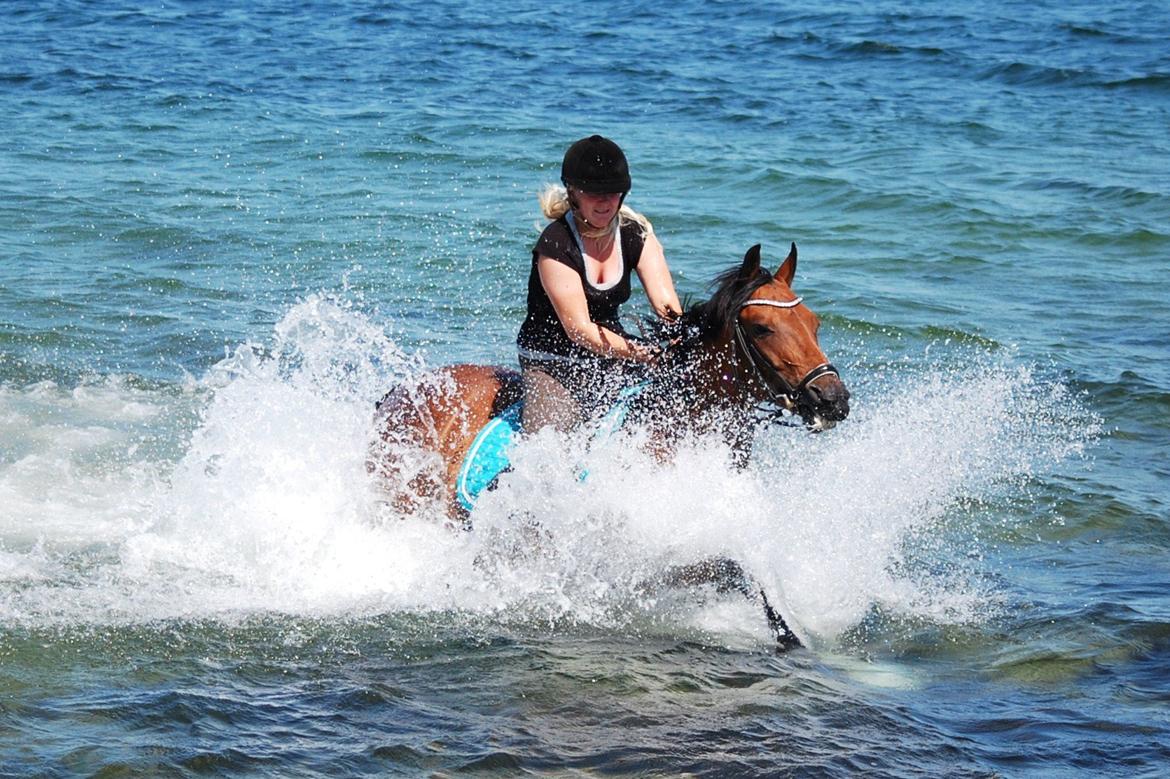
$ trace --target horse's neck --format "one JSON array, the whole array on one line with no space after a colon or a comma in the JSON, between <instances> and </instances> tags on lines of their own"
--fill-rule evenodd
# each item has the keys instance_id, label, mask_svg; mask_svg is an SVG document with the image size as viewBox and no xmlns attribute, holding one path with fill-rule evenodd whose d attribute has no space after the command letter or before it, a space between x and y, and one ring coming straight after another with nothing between
<instances>
[{"instance_id":1,"label":"horse's neck","mask_svg":"<svg viewBox=\"0 0 1170 779\"><path fill-rule=\"evenodd\" d=\"M658 373L658 381L661 391L657 393L663 412L660 416L686 416L679 423L685 425L689 422L696 432L708 432L716 430L726 436L730 429L739 424L751 405L734 361L731 343L723 337L698 343L686 349L679 359Z\"/></svg>"}]
</instances>

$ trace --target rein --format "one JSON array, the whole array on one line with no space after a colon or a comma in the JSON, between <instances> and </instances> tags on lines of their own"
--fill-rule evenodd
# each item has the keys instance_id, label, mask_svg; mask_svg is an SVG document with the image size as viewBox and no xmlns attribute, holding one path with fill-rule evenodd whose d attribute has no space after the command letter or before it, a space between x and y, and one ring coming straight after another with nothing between
<instances>
[{"instance_id":1,"label":"rein","mask_svg":"<svg viewBox=\"0 0 1170 779\"><path fill-rule=\"evenodd\" d=\"M734 325L735 341L744 353L757 381L765 388L769 396L769 400L777 406L796 405L801 394L805 392L810 384L821 377L827 375L839 376L838 370L830 363L823 363L813 368L794 386L787 381L763 355L753 341L746 336L737 316ZM790 309L802 304L803 297L798 297L790 301L776 301L764 299L749 300L742 304L741 309L754 305L762 305Z\"/></svg>"}]
</instances>

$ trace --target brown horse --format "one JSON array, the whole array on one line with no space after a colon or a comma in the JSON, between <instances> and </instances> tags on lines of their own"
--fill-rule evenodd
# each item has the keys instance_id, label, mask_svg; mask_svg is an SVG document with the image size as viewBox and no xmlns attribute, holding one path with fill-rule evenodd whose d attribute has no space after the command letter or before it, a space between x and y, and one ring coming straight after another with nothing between
<instances>
[{"instance_id":1,"label":"brown horse","mask_svg":"<svg viewBox=\"0 0 1170 779\"><path fill-rule=\"evenodd\" d=\"M817 343L818 319L791 290L797 256L795 244L775 275L761 268L760 246L750 248L742 264L720 275L712 298L689 309L680 320L680 332L648 375L646 385L631 401L624 420L647 429L657 454L665 458L680 435L716 433L729 443L741 463L746 462L756 428L757 408L768 404L798 415L811 430L824 430L847 416L849 392ZM522 398L522 382L518 372L498 367L465 364L444 368L416 386L395 388L379 402L377 420L380 443L372 452L370 470L384 474L391 502L399 511L412 512L424 502L441 502L450 518L467 520L469 511L457 498L456 481L465 457L481 429ZM802 643L769 600L762 587L734 560L718 557L673 567L643 586L650 588L714 585L719 592L738 592L761 607L777 644L786 650Z\"/></svg>"},{"instance_id":2,"label":"brown horse","mask_svg":"<svg viewBox=\"0 0 1170 779\"><path fill-rule=\"evenodd\" d=\"M716 279L717 290L709 300L690 308L680 320L681 333L648 373L647 387L630 404L625 423L646 427L659 455L666 456L680 435L717 433L730 445L741 463L746 461L754 434L757 407L766 403L798 415L811 430L824 430L847 416L849 392L817 343L818 318L791 289L798 254L795 245L775 275L761 268L760 245L750 248L741 264ZM418 385L393 389L378 404L377 428L381 442L371 457L370 470L384 474L391 502L399 511L412 512L423 502L442 501L450 517L466 519L467 511L455 497L456 475L478 431L522 397L522 382L517 371L499 367L463 364L443 368Z\"/></svg>"}]
</instances>

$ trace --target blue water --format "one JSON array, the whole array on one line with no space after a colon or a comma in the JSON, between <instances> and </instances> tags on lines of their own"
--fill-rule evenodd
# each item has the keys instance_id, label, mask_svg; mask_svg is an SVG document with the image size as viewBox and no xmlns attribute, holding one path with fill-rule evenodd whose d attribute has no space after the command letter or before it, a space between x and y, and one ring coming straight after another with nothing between
<instances>
[{"instance_id":1,"label":"blue water","mask_svg":"<svg viewBox=\"0 0 1170 779\"><path fill-rule=\"evenodd\" d=\"M1170 48L1170 9L1164 3L837 3L810 8L684 0L674 4L250 3L10 3L4 10L0 68L0 775L75 776L531 774L885 776L1161 776L1170 768L1170 465ZM620 444L582 454L540 437L518 452L511 478L477 508L473 533L451 532L436 517L395 515L365 471L373 402L392 385L454 361L513 363L530 247L540 226L535 193L556 175L567 143L596 131L620 141L634 170L630 204L653 219L681 294L695 300L755 242L776 265L794 240L801 251L796 287L824 322L820 340L854 393L851 419L819 437L786 426L763 432L752 467L734 472L717 442L695 441L665 467ZM779 655L751 606L709 592L645 594L636 584L664 567L713 554L735 557L775 596L809 648ZM589 485L566 477L566 458L586 457Z\"/></svg>"}]
</instances>

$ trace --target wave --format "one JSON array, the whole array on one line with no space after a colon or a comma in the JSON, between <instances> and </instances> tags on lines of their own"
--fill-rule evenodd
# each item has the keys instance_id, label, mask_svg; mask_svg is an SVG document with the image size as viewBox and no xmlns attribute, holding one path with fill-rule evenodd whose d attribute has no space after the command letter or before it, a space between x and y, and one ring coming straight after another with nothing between
<instances>
[{"instance_id":1,"label":"wave","mask_svg":"<svg viewBox=\"0 0 1170 779\"><path fill-rule=\"evenodd\" d=\"M1114 381L1081 381L1074 384L1080 389L1092 395L1102 407L1115 416L1131 416L1140 415L1149 419L1170 419L1170 394L1165 387L1158 384L1156 376L1143 375L1136 370L1124 370ZM1152 370L1156 371L1160 366L1151 365Z\"/></svg>"},{"instance_id":2,"label":"wave","mask_svg":"<svg viewBox=\"0 0 1170 779\"><path fill-rule=\"evenodd\" d=\"M1092 197L1095 201L1128 208L1136 208L1169 200L1165 194L1130 185L1112 184L1100 184L1089 181L1064 178L1038 180L1031 186L1040 191L1048 190L1069 191L1080 193Z\"/></svg>"},{"instance_id":3,"label":"wave","mask_svg":"<svg viewBox=\"0 0 1170 779\"><path fill-rule=\"evenodd\" d=\"M1071 67L1062 67L1014 61L982 68L977 74L978 79L1000 81L1011 85L1026 86L1067 86L1163 93L1170 89L1170 74L1160 72L1117 78L1113 74L1093 68Z\"/></svg>"},{"instance_id":4,"label":"wave","mask_svg":"<svg viewBox=\"0 0 1170 779\"><path fill-rule=\"evenodd\" d=\"M929 59L949 56L949 50L933 46L910 46L874 40L864 40L858 42L839 45L838 51L848 54L863 56L898 56L915 55L924 57Z\"/></svg>"},{"instance_id":5,"label":"wave","mask_svg":"<svg viewBox=\"0 0 1170 779\"><path fill-rule=\"evenodd\" d=\"M1107 29L1105 24L1101 23L1093 25L1065 23L1058 26L1072 37L1104 41L1117 44L1124 44L1147 43L1150 39L1135 35L1122 33Z\"/></svg>"},{"instance_id":6,"label":"wave","mask_svg":"<svg viewBox=\"0 0 1170 779\"><path fill-rule=\"evenodd\" d=\"M0 84L16 87L22 87L34 83L38 81L38 77L26 72L17 72L0 72Z\"/></svg>"},{"instance_id":7,"label":"wave","mask_svg":"<svg viewBox=\"0 0 1170 779\"><path fill-rule=\"evenodd\" d=\"M1163 93L1170 91L1170 73L1160 73L1155 73L1103 82L1103 86L1107 88L1156 92Z\"/></svg>"},{"instance_id":8,"label":"wave","mask_svg":"<svg viewBox=\"0 0 1170 779\"><path fill-rule=\"evenodd\" d=\"M1100 76L1094 72L1081 69L1041 65L1017 61L1000 63L985 68L977 74L980 79L1000 81L1011 85L1028 86L1092 86L1100 83Z\"/></svg>"}]
</instances>

